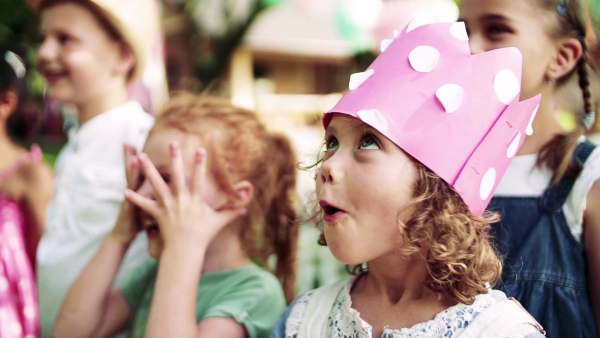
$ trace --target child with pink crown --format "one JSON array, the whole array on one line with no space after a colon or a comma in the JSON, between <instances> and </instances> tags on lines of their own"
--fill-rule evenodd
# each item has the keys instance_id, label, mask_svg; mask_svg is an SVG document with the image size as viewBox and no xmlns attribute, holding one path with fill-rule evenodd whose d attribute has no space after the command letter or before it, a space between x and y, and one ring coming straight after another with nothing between
<instances>
[{"instance_id":1,"label":"child with pink crown","mask_svg":"<svg viewBox=\"0 0 600 338\"><path fill-rule=\"evenodd\" d=\"M316 289L297 298L281 317L271 337L462 337L542 337L544 330L518 303L501 292L490 290L501 274L502 266L489 239L490 224L499 217L485 210L497 185L527 135L532 134L531 123L540 101L540 95L524 101L519 101L522 56L517 48L505 48L471 56L464 23L438 24L414 27L412 22L399 36L382 42L382 53L365 71L351 76L349 90L335 106L324 115L325 149L316 177L316 193L321 207L323 239L337 260L354 267L355 277Z\"/></svg>"}]
</instances>

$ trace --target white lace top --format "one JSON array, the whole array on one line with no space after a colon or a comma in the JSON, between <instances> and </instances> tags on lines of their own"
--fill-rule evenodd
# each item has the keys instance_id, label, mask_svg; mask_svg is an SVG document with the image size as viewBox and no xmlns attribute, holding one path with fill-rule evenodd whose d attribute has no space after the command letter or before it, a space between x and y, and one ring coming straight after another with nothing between
<instances>
[{"instance_id":1,"label":"white lace top","mask_svg":"<svg viewBox=\"0 0 600 338\"><path fill-rule=\"evenodd\" d=\"M458 304L438 313L433 319L420 323L408 328L396 329L385 327L381 338L401 338L458 337L478 314L491 305L506 299L504 293L492 289L487 294L477 295L472 305ZM351 338L372 338L372 326L362 319L359 312L352 308L350 293L355 278L351 278L339 293L329 316L327 327L326 337ZM285 327L286 338L295 338L299 331L300 324L304 316L304 311L313 292L309 292L298 298L287 319ZM514 331L519 336L524 336L529 333L537 332L534 326L526 326Z\"/></svg>"}]
</instances>

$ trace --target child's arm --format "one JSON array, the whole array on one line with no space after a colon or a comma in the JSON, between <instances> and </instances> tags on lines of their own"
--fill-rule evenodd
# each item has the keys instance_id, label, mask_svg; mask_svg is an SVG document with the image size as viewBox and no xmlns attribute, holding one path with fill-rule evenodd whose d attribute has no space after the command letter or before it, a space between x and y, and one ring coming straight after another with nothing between
<instances>
[{"instance_id":1,"label":"child's arm","mask_svg":"<svg viewBox=\"0 0 600 338\"><path fill-rule=\"evenodd\" d=\"M126 192L127 199L155 218L158 222L164 243L164 248L161 254L157 280L146 330L146 337L193 337L206 336L247 337L243 325L232 319L220 318L213 318L205 320L200 323L196 323L196 307L197 291L206 251L210 243L217 233L235 218L244 213L245 209L230 209L219 211L214 210L204 202L202 192L206 175L206 154L203 150L196 153L195 164L191 187L186 187L180 148L177 143L172 143L170 147L172 176L172 191L164 181L153 165L145 155L140 155L140 162L147 179L151 182L157 196L156 202L130 191Z\"/></svg>"},{"instance_id":2,"label":"child's arm","mask_svg":"<svg viewBox=\"0 0 600 338\"><path fill-rule=\"evenodd\" d=\"M584 217L583 236L588 268L588 283L591 287L589 288L591 304L594 311L596 323L596 327L600 328L600 288L596 286L600 285L600 179L594 183L587 196L586 209Z\"/></svg>"},{"instance_id":3,"label":"child's arm","mask_svg":"<svg viewBox=\"0 0 600 338\"><path fill-rule=\"evenodd\" d=\"M69 290L59 312L53 332L53 337L108 337L124 328L131 319L131 311L121 291L112 291L113 283L125 254L129 246L134 239L139 229L132 213L133 207L127 201L123 201L116 223L113 229L103 242L93 258L84 269L78 278ZM124 149L127 175L128 187L132 188L137 182L139 174L138 169L139 165L136 157L134 148L126 145Z\"/></svg>"},{"instance_id":4,"label":"child's arm","mask_svg":"<svg viewBox=\"0 0 600 338\"><path fill-rule=\"evenodd\" d=\"M51 169L44 163L33 163L24 168L25 180L24 194L22 198L22 204L24 207L27 224L26 234L27 246L27 253L32 263L36 262L36 250L40 239L45 230L46 211L52 197L54 176Z\"/></svg>"},{"instance_id":5,"label":"child's arm","mask_svg":"<svg viewBox=\"0 0 600 338\"><path fill-rule=\"evenodd\" d=\"M96 254L69 290L57 318L53 331L53 337L108 337L124 328L130 320L131 312L122 293L118 291L112 291L112 286L122 260L129 245L117 239L114 235L110 234L104 241Z\"/></svg>"}]
</instances>

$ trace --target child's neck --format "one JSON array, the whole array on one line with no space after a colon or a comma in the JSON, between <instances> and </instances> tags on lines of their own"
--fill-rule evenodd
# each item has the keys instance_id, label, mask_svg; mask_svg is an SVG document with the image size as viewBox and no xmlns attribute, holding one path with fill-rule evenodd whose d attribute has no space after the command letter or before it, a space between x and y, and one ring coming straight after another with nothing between
<instances>
[{"instance_id":1,"label":"child's neck","mask_svg":"<svg viewBox=\"0 0 600 338\"><path fill-rule=\"evenodd\" d=\"M124 86L122 90L120 90L107 92L84 102L76 105L80 126L97 116L109 110L129 102L129 97L126 89Z\"/></svg>"},{"instance_id":2,"label":"child's neck","mask_svg":"<svg viewBox=\"0 0 600 338\"><path fill-rule=\"evenodd\" d=\"M251 261L246 253L243 249L241 241L238 234L231 229L226 228L212 241L206 253L202 273L206 272L222 270L229 270L241 267L251 263Z\"/></svg>"},{"instance_id":3,"label":"child's neck","mask_svg":"<svg viewBox=\"0 0 600 338\"><path fill-rule=\"evenodd\" d=\"M381 337L385 327L392 329L408 328L420 323L433 319L438 313L458 303L448 295L441 293L436 293L427 288L424 283L427 273L424 260L420 256L415 259L406 260L402 258L369 263L369 272L356 280L351 291L352 307L361 314L361 318L371 325L373 329L372 337Z\"/></svg>"}]
</instances>

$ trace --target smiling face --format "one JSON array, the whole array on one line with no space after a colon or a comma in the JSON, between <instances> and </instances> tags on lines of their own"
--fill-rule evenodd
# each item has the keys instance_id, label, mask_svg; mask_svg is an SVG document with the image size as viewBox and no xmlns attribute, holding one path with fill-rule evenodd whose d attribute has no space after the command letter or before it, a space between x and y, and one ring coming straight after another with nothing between
<instances>
[{"instance_id":1,"label":"smiling face","mask_svg":"<svg viewBox=\"0 0 600 338\"><path fill-rule=\"evenodd\" d=\"M114 83L114 77L118 75L122 77L124 86L126 74L119 70L122 74L117 74L118 65L121 61L121 54L122 44L105 29L90 10L82 5L70 2L53 5L43 10L41 14L40 32L42 41L37 53L38 63L37 67L48 83L47 94L55 100L65 103L70 103L77 106L111 92L111 87Z\"/></svg>"},{"instance_id":2,"label":"smiling face","mask_svg":"<svg viewBox=\"0 0 600 338\"><path fill-rule=\"evenodd\" d=\"M523 70L521 99L531 98L541 91L542 86L550 79L546 77L547 66L551 63L557 52L557 46L550 33L556 19L553 14L539 6L535 0L460 0L460 21L464 21L467 28L471 50L473 54L505 47L517 47L523 55Z\"/></svg>"},{"instance_id":3,"label":"smiling face","mask_svg":"<svg viewBox=\"0 0 600 338\"><path fill-rule=\"evenodd\" d=\"M343 263L351 265L367 262L395 253L401 242L398 220L405 222L410 210L402 210L412 199L413 188L417 175L416 168L410 157L405 154L401 149L374 129L357 119L334 115L329 123L325 137L326 148L317 179L317 193L323 214L325 239L334 256Z\"/></svg>"},{"instance_id":4,"label":"smiling face","mask_svg":"<svg viewBox=\"0 0 600 338\"><path fill-rule=\"evenodd\" d=\"M172 175L171 164L171 158L169 150L169 144L174 141L179 142L183 159L184 168L186 176L185 181L189 187L191 183L191 175L194 165L195 151L202 147L201 141L196 137L171 128L161 128L152 132L145 144L144 151L152 162L166 183L171 187L171 179ZM148 238L148 250L151 257L159 258L163 248L163 243L156 220L150 215L139 211L139 224L146 233ZM224 193L218 189L216 183L208 171L203 191L203 195L204 199L209 206L216 209L226 203L227 199ZM154 189L149 181L142 177L141 185L137 190L138 193L145 197L152 199L156 199L156 195ZM210 154L208 154L208 161L210 161Z\"/></svg>"}]
</instances>

